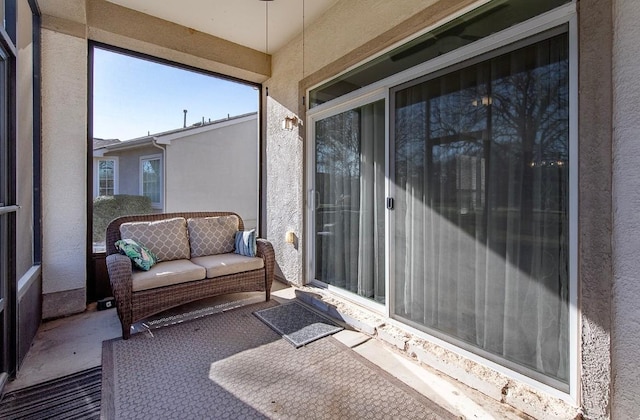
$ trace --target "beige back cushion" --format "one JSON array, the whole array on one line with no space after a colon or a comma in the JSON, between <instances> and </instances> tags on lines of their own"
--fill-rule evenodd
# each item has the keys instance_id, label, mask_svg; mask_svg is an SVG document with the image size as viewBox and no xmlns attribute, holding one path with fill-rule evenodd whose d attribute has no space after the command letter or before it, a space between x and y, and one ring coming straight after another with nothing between
<instances>
[{"instance_id":1,"label":"beige back cushion","mask_svg":"<svg viewBox=\"0 0 640 420\"><path fill-rule=\"evenodd\" d=\"M229 216L194 218L188 219L188 227L191 250L191 256L196 257L233 252L235 243L235 234L238 230L239 221L237 216L231 215Z\"/></svg>"},{"instance_id":2,"label":"beige back cushion","mask_svg":"<svg viewBox=\"0 0 640 420\"><path fill-rule=\"evenodd\" d=\"M158 257L158 261L166 261L190 258L190 251L185 218L178 217L174 218L148 222L135 222L123 223L120 227L120 231L122 239L132 239L144 245Z\"/></svg>"}]
</instances>

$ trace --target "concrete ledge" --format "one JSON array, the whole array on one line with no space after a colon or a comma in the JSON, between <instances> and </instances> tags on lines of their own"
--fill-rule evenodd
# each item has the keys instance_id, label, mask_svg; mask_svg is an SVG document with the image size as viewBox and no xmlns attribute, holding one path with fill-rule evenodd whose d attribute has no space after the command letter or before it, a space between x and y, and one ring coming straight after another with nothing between
<instances>
[{"instance_id":1,"label":"concrete ledge","mask_svg":"<svg viewBox=\"0 0 640 420\"><path fill-rule=\"evenodd\" d=\"M409 355L423 364L430 366L467 385L498 401L502 401L503 397L503 390L507 383L507 379L495 371L468 360L439 346L414 337L410 342L408 348Z\"/></svg>"},{"instance_id":2,"label":"concrete ledge","mask_svg":"<svg viewBox=\"0 0 640 420\"><path fill-rule=\"evenodd\" d=\"M19 302L29 290L32 284L36 282L41 280L41 276L42 272L41 265L33 265L18 281L17 298Z\"/></svg>"},{"instance_id":3,"label":"concrete ledge","mask_svg":"<svg viewBox=\"0 0 640 420\"><path fill-rule=\"evenodd\" d=\"M86 308L86 290L82 288L80 289L70 290L51 293L43 294L42 309L42 315L43 319L53 319L84 312Z\"/></svg>"},{"instance_id":4,"label":"concrete ledge","mask_svg":"<svg viewBox=\"0 0 640 420\"><path fill-rule=\"evenodd\" d=\"M18 370L24 360L30 349L42 320L42 274L41 265L31 267L18 281L17 303L18 321Z\"/></svg>"},{"instance_id":5,"label":"concrete ledge","mask_svg":"<svg viewBox=\"0 0 640 420\"><path fill-rule=\"evenodd\" d=\"M410 339L410 335L404 332L399 328L388 325L384 325L376 328L377 336L378 338L390 345L393 346L402 351L406 351L408 347L407 345Z\"/></svg>"},{"instance_id":6,"label":"concrete ledge","mask_svg":"<svg viewBox=\"0 0 640 420\"><path fill-rule=\"evenodd\" d=\"M303 287L296 290L295 294L297 298L330 316L346 324L359 331L371 336L375 336L377 329L385 324L383 319L375 315L366 312L356 307L337 300L315 288Z\"/></svg>"}]
</instances>

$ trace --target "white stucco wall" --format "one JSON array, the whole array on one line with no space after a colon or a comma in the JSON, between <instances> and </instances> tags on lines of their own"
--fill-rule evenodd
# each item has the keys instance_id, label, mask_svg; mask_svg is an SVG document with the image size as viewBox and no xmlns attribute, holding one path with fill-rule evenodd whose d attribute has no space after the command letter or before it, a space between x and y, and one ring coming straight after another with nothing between
<instances>
[{"instance_id":1,"label":"white stucco wall","mask_svg":"<svg viewBox=\"0 0 640 420\"><path fill-rule=\"evenodd\" d=\"M87 41L79 38L43 29L42 34L42 200L43 226L43 294L84 288L86 283L86 239L87 113ZM76 302L66 302L81 311L86 303L78 297Z\"/></svg>"},{"instance_id":2,"label":"white stucco wall","mask_svg":"<svg viewBox=\"0 0 640 420\"><path fill-rule=\"evenodd\" d=\"M218 128L174 140L166 148L166 212L193 211L234 211L242 217L246 228L255 228L257 224L258 202L258 127L257 113L252 116L217 124Z\"/></svg>"},{"instance_id":3,"label":"white stucco wall","mask_svg":"<svg viewBox=\"0 0 640 420\"><path fill-rule=\"evenodd\" d=\"M640 28L640 1L616 0L614 4L614 42L613 65L614 102L613 173L613 262L614 271L612 323L613 327L612 344L613 385L612 390L612 419L640 418L640 332L640 202L640 174L637 169L640 158L640 120L638 110L640 99Z\"/></svg>"}]
</instances>

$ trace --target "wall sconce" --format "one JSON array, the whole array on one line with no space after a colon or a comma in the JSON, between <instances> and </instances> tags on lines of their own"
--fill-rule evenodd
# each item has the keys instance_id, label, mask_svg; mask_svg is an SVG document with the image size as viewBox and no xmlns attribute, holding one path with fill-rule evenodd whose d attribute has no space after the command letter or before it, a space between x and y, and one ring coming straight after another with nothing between
<instances>
[{"instance_id":1,"label":"wall sconce","mask_svg":"<svg viewBox=\"0 0 640 420\"><path fill-rule=\"evenodd\" d=\"M295 241L295 235L293 231L287 231L285 237L285 242L289 244L293 244Z\"/></svg>"},{"instance_id":2,"label":"wall sconce","mask_svg":"<svg viewBox=\"0 0 640 420\"><path fill-rule=\"evenodd\" d=\"M299 125L300 121L296 116L286 116L282 122L282 129L285 130L291 131Z\"/></svg>"}]
</instances>

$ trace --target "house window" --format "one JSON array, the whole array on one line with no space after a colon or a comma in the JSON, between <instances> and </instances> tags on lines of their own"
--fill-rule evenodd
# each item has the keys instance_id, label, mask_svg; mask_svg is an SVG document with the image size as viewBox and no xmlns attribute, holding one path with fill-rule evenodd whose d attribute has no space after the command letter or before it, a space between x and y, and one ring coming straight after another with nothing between
<instances>
[{"instance_id":1,"label":"house window","mask_svg":"<svg viewBox=\"0 0 640 420\"><path fill-rule=\"evenodd\" d=\"M151 156L145 156L140 158L140 183L141 195L148 197L151 201L154 208L162 209L162 187L163 183L162 162L162 155L153 155Z\"/></svg>"},{"instance_id":2,"label":"house window","mask_svg":"<svg viewBox=\"0 0 640 420\"><path fill-rule=\"evenodd\" d=\"M112 196L118 193L117 182L118 174L117 159L101 159L97 161L97 181L96 179L97 196Z\"/></svg>"}]
</instances>

